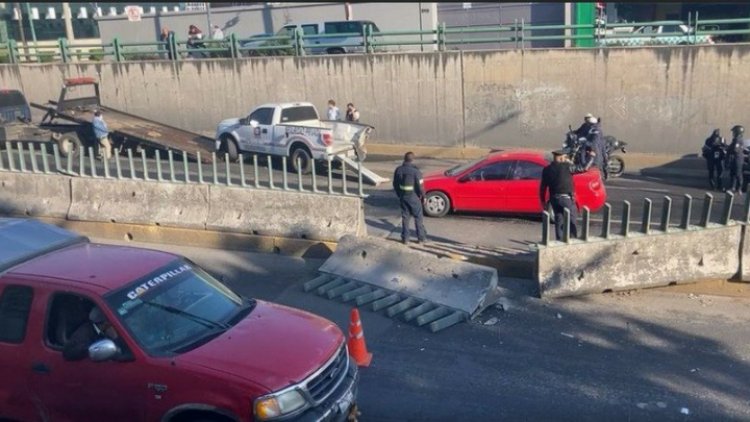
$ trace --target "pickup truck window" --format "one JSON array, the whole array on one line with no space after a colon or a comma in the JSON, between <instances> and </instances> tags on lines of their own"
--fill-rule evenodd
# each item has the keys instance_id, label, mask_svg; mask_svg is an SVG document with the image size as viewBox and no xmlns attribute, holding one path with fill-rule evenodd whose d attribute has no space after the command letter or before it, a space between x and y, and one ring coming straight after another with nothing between
<instances>
[{"instance_id":1,"label":"pickup truck window","mask_svg":"<svg viewBox=\"0 0 750 422\"><path fill-rule=\"evenodd\" d=\"M105 297L108 303L140 346L152 356L165 356L185 352L202 344L230 328L229 321L236 321L236 316L251 305L244 301L225 286L190 262L183 260L177 260Z\"/></svg>"},{"instance_id":2,"label":"pickup truck window","mask_svg":"<svg viewBox=\"0 0 750 422\"><path fill-rule=\"evenodd\" d=\"M318 120L318 116L316 111L314 107L306 106L300 106L298 107L290 107L282 110L281 119L281 123L289 123L294 122L314 120Z\"/></svg>"},{"instance_id":3,"label":"pickup truck window","mask_svg":"<svg viewBox=\"0 0 750 422\"><path fill-rule=\"evenodd\" d=\"M318 34L318 25L316 24L310 24L306 25L302 25L301 27L304 35L311 35Z\"/></svg>"},{"instance_id":4,"label":"pickup truck window","mask_svg":"<svg viewBox=\"0 0 750 422\"><path fill-rule=\"evenodd\" d=\"M0 107L13 107L26 106L26 101L23 95L19 91L13 90L6 90L4 91L0 91Z\"/></svg>"},{"instance_id":5,"label":"pickup truck window","mask_svg":"<svg viewBox=\"0 0 750 422\"><path fill-rule=\"evenodd\" d=\"M259 124L264 125L272 125L273 121L274 108L260 108L251 113L250 117L249 115L250 120L256 120Z\"/></svg>"},{"instance_id":6,"label":"pickup truck window","mask_svg":"<svg viewBox=\"0 0 750 422\"><path fill-rule=\"evenodd\" d=\"M324 31L326 34L347 33L355 33L359 34L362 33L362 21L345 21L341 22L326 22L324 25Z\"/></svg>"},{"instance_id":7,"label":"pickup truck window","mask_svg":"<svg viewBox=\"0 0 750 422\"><path fill-rule=\"evenodd\" d=\"M55 349L62 349L75 331L84 323L89 323L88 315L94 303L90 300L74 294L68 293L56 293L51 299L46 324L46 334L45 338L47 345Z\"/></svg>"},{"instance_id":8,"label":"pickup truck window","mask_svg":"<svg viewBox=\"0 0 750 422\"><path fill-rule=\"evenodd\" d=\"M24 340L33 297L33 290L30 286L14 285L7 285L0 296L0 342L19 344Z\"/></svg>"}]
</instances>

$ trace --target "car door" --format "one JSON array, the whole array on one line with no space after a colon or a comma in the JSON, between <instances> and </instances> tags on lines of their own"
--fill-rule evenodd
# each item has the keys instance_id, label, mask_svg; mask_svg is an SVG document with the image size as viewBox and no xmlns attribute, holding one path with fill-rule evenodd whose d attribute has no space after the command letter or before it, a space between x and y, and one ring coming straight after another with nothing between
<instances>
[{"instance_id":1,"label":"car door","mask_svg":"<svg viewBox=\"0 0 750 422\"><path fill-rule=\"evenodd\" d=\"M39 413L35 411L35 405L32 397L28 394L29 390L28 382L31 363L29 350L37 344L29 333L33 331L32 304L35 292L32 287L12 280L1 280L0 285L0 375L0 419L21 420L31 420L38 419Z\"/></svg>"},{"instance_id":2,"label":"car door","mask_svg":"<svg viewBox=\"0 0 750 422\"><path fill-rule=\"evenodd\" d=\"M506 201L505 196L508 183L508 175L513 164L513 160L500 160L481 164L459 178L459 186L457 190L457 209L469 211L496 212L504 211L506 207Z\"/></svg>"},{"instance_id":3,"label":"car door","mask_svg":"<svg viewBox=\"0 0 750 422\"><path fill-rule=\"evenodd\" d=\"M264 153L271 153L272 127L273 119L275 108L271 107L263 107L255 110L250 114L239 130L241 139L240 146L243 151L259 152Z\"/></svg>"},{"instance_id":4,"label":"car door","mask_svg":"<svg viewBox=\"0 0 750 422\"><path fill-rule=\"evenodd\" d=\"M140 367L134 357L130 359L95 362L86 357L82 360L72 361L65 360L62 355L63 345L81 324L89 324L88 313L94 303L104 311L106 306L83 293L67 291L49 290L44 298L44 325L41 334L42 338L36 340L40 346L34 350L30 372L30 386L33 394L49 415L51 420L62 421L75 421L90 420L94 414L97 420L116 421L130 421L143 420L146 413L147 382L145 378L146 370ZM132 346L123 340L119 343L126 354L132 357ZM106 317L110 322L115 322L115 330L121 335L123 330L105 310Z\"/></svg>"},{"instance_id":5,"label":"car door","mask_svg":"<svg viewBox=\"0 0 750 422\"><path fill-rule=\"evenodd\" d=\"M537 162L526 160L516 160L511 171L510 180L506 192L506 197L507 203L506 207L509 212L530 213L541 213L542 209L539 197L539 191L542 173L544 166Z\"/></svg>"}]
</instances>

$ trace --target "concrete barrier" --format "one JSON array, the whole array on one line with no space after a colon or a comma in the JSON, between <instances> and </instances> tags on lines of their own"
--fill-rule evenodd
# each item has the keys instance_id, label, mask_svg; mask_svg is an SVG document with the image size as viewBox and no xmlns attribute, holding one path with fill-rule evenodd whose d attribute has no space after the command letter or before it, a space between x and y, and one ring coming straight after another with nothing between
<instances>
[{"instance_id":1,"label":"concrete barrier","mask_svg":"<svg viewBox=\"0 0 750 422\"><path fill-rule=\"evenodd\" d=\"M373 310L385 309L387 315L392 318L400 314L405 321L415 321L419 326L427 324L433 332L475 316L499 298L498 275L495 269L475 264L438 257L432 254L412 249L395 242L382 239L346 236L340 239L335 252L320 268L321 276L305 284L305 289L332 298L339 297L345 301L353 300L360 306L371 302Z\"/></svg>"},{"instance_id":2,"label":"concrete barrier","mask_svg":"<svg viewBox=\"0 0 750 422\"><path fill-rule=\"evenodd\" d=\"M82 221L96 221L192 228L205 228L209 207L208 185L147 182L143 181L86 178L71 178L72 191L71 196L72 200L67 219Z\"/></svg>"},{"instance_id":3,"label":"concrete barrier","mask_svg":"<svg viewBox=\"0 0 750 422\"><path fill-rule=\"evenodd\" d=\"M64 176L43 174L0 172L0 213L7 215L20 215L36 217L41 216L60 218L66 218L70 205L71 191L70 178Z\"/></svg>"},{"instance_id":4,"label":"concrete barrier","mask_svg":"<svg viewBox=\"0 0 750 422\"><path fill-rule=\"evenodd\" d=\"M362 236L366 234L366 226L364 218L364 205L361 198L285 191L259 190L218 186L209 186L209 200L210 204L206 227L210 230L229 231L262 235L309 239L325 241L336 241L341 237L348 234Z\"/></svg>"},{"instance_id":5,"label":"concrete barrier","mask_svg":"<svg viewBox=\"0 0 750 422\"><path fill-rule=\"evenodd\" d=\"M624 200L622 223L619 234L610 234L611 205L605 204L603 233L601 237L589 236L589 213L584 209L581 239L572 239L550 242L548 225L549 215L544 216L543 243L534 246L537 255L536 264L536 276L539 286L540 295L544 297L557 297L668 285L674 283L686 283L709 279L731 279L744 270L743 256L750 260L750 252L745 244L743 226L730 219L732 213L734 196L728 192L718 223L710 223L713 195L706 193L699 225L691 224L692 198L686 194L684 199L680 224L676 227L670 225L672 199L666 196L662 210L662 220L656 229L652 227L651 214L651 200L645 199L640 232L630 232L630 203ZM746 201L745 214L749 215L750 201Z\"/></svg>"},{"instance_id":6,"label":"concrete barrier","mask_svg":"<svg viewBox=\"0 0 750 422\"><path fill-rule=\"evenodd\" d=\"M627 238L619 236L608 240L603 239L544 247L540 248L538 254L538 279L540 292L543 297L556 297L668 285L672 283L688 283L710 278L729 279L736 275L740 264L738 252L742 233L742 225L732 224L727 226L713 225L708 227L647 235L635 234Z\"/></svg>"}]
</instances>

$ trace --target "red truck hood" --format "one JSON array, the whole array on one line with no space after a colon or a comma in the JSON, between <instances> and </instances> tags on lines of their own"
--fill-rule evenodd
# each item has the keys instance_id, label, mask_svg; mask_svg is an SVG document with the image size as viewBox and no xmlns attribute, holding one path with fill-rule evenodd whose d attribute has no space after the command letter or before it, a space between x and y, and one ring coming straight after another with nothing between
<instances>
[{"instance_id":1,"label":"red truck hood","mask_svg":"<svg viewBox=\"0 0 750 422\"><path fill-rule=\"evenodd\" d=\"M176 359L177 363L200 367L241 377L274 391L300 381L319 368L339 349L343 342L343 334L337 326L328 320L304 311L262 301L258 301L254 310L244 319L225 333L202 346L182 355Z\"/></svg>"}]
</instances>

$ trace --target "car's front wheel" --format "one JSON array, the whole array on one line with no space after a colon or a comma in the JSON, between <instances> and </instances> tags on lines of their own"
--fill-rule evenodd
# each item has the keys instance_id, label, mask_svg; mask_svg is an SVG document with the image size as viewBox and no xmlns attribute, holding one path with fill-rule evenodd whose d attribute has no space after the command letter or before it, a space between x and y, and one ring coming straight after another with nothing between
<instances>
[{"instance_id":1,"label":"car's front wheel","mask_svg":"<svg viewBox=\"0 0 750 422\"><path fill-rule=\"evenodd\" d=\"M439 191L432 191L427 193L425 197L424 208L425 214L430 217L443 217L450 211L451 207L450 200L447 195Z\"/></svg>"}]
</instances>

